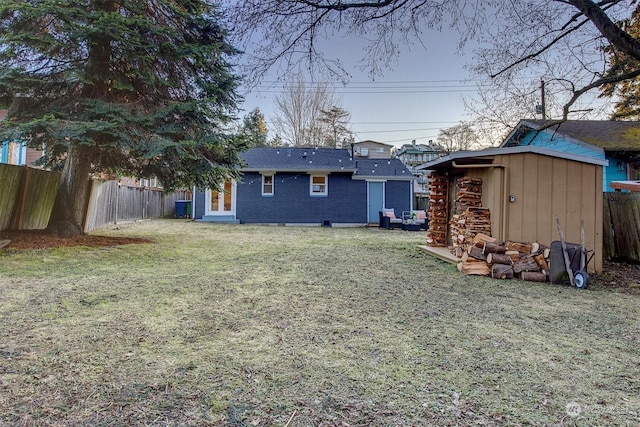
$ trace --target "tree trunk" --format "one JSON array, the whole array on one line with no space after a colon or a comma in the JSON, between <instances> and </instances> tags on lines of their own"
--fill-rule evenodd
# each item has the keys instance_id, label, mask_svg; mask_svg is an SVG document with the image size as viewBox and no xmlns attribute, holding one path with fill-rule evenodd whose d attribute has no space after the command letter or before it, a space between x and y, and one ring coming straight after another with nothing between
<instances>
[{"instance_id":1,"label":"tree trunk","mask_svg":"<svg viewBox=\"0 0 640 427\"><path fill-rule=\"evenodd\" d=\"M62 237L69 237L75 235L84 234L83 225L89 193L89 187L91 167L91 147L82 146L78 147L69 147L63 170L60 178L55 202L47 228L47 232Z\"/></svg>"},{"instance_id":2,"label":"tree trunk","mask_svg":"<svg viewBox=\"0 0 640 427\"><path fill-rule=\"evenodd\" d=\"M64 167L61 175L56 198L47 231L58 236L67 237L74 235L84 234L83 225L89 194L89 188L90 176L93 158L97 153L96 147L101 146L99 137L94 140L95 146L69 143L68 147ZM109 70L112 51L111 43L112 39L111 35L97 33L89 37L89 47L86 68L86 81L82 90L82 98L99 99L110 92L109 81L105 80L105 70ZM98 10L108 13L116 12L119 6L115 0L95 0L90 3Z\"/></svg>"}]
</instances>

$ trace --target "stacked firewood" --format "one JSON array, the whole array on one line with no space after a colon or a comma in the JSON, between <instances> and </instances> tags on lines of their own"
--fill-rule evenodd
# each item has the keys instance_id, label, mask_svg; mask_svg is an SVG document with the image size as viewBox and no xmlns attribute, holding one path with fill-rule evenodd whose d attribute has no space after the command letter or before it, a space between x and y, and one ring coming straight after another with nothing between
<instances>
[{"instance_id":1,"label":"stacked firewood","mask_svg":"<svg viewBox=\"0 0 640 427\"><path fill-rule=\"evenodd\" d=\"M478 207L482 206L481 198L482 196L482 178L474 178L466 176L458 179L456 187L455 209L455 213L461 213L470 207Z\"/></svg>"},{"instance_id":2,"label":"stacked firewood","mask_svg":"<svg viewBox=\"0 0 640 427\"><path fill-rule=\"evenodd\" d=\"M490 209L481 207L467 207L464 212L458 214L454 214L450 223L450 227L452 243L449 251L460 258L468 246L472 245L471 241L475 235L479 233L491 236L491 228Z\"/></svg>"},{"instance_id":3,"label":"stacked firewood","mask_svg":"<svg viewBox=\"0 0 640 427\"><path fill-rule=\"evenodd\" d=\"M540 282L547 282L549 268L548 264L550 251L548 247L537 243L507 241L501 244L495 238L479 233L472 240L473 244L464 252L458 265L458 269L465 274L483 275L501 279L510 279L516 277L524 280Z\"/></svg>"},{"instance_id":4,"label":"stacked firewood","mask_svg":"<svg viewBox=\"0 0 640 427\"><path fill-rule=\"evenodd\" d=\"M481 199L482 195L482 179L469 177L465 176L457 180L456 186L455 207L450 223L451 243L449 249L452 254L461 257L463 253L470 244L470 239L479 232L487 235L491 235L490 210L482 207Z\"/></svg>"},{"instance_id":5,"label":"stacked firewood","mask_svg":"<svg viewBox=\"0 0 640 427\"><path fill-rule=\"evenodd\" d=\"M427 234L426 245L433 247L442 247L446 246L447 221L447 204L448 180L446 176L438 175L432 172L428 177L429 202L427 211L429 220Z\"/></svg>"}]
</instances>

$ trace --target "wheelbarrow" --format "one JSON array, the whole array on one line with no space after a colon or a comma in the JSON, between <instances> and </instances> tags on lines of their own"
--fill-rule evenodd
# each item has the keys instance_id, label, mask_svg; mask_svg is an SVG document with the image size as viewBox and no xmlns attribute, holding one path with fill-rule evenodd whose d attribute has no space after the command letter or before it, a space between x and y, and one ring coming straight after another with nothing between
<instances>
[{"instance_id":1,"label":"wheelbarrow","mask_svg":"<svg viewBox=\"0 0 640 427\"><path fill-rule=\"evenodd\" d=\"M568 282L573 286L579 289L585 289L588 287L589 279L587 272L587 266L591 261L595 255L595 251L586 249L584 231L584 225L581 221L581 243L579 244L566 242L557 215L556 221L560 237L560 241L555 241L551 243L550 252L550 273L549 271L550 282L556 284L564 284Z\"/></svg>"}]
</instances>

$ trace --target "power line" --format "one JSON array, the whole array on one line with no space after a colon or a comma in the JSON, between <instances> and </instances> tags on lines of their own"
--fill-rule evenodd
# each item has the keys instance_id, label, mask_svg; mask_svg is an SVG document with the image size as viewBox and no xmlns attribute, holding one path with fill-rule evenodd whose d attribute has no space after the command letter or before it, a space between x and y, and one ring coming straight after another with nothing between
<instances>
[{"instance_id":1,"label":"power line","mask_svg":"<svg viewBox=\"0 0 640 427\"><path fill-rule=\"evenodd\" d=\"M472 92L477 92L477 89L464 88L456 89L445 89L441 90L437 89L429 90L431 89L419 90L408 90L408 88L397 88L400 90L386 90L382 91L360 90L354 90L352 88L348 90L335 89L335 92L339 94L405 94L428 93L449 93ZM262 94L279 94L284 92L281 90L260 90L251 92L249 93Z\"/></svg>"},{"instance_id":2,"label":"power line","mask_svg":"<svg viewBox=\"0 0 640 427\"><path fill-rule=\"evenodd\" d=\"M390 124L456 124L461 121L397 121L383 122L379 121L369 122L357 122L349 121L350 124L358 125L379 124L377 125Z\"/></svg>"},{"instance_id":3,"label":"power line","mask_svg":"<svg viewBox=\"0 0 640 427\"><path fill-rule=\"evenodd\" d=\"M436 127L432 128L425 128L405 129L383 130L372 130L360 131L363 133L387 133L408 132L419 131L434 130L438 130L441 128L439 127Z\"/></svg>"},{"instance_id":4,"label":"power line","mask_svg":"<svg viewBox=\"0 0 640 427\"><path fill-rule=\"evenodd\" d=\"M426 135L428 136L423 136L413 137L415 136L400 139L392 140L388 140L378 141L384 143L389 143L402 142L404 141L408 143L409 140L425 139L429 139L432 140L437 138L437 136L435 135Z\"/></svg>"}]
</instances>

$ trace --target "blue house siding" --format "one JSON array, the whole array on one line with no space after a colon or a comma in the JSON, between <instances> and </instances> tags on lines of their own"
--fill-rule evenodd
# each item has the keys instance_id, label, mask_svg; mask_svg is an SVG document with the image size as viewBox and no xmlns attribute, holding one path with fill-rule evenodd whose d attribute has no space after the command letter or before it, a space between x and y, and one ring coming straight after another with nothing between
<instances>
[{"instance_id":1,"label":"blue house siding","mask_svg":"<svg viewBox=\"0 0 640 427\"><path fill-rule=\"evenodd\" d=\"M399 215L411 207L411 193L412 173L397 159L362 159L354 160L347 149L307 148L284 147L280 148L252 148L242 154L246 165L242 170L242 179L236 183L233 211L234 217L230 215L206 215L205 192L197 190L193 197L196 219L213 220L231 220L243 223L281 224L366 224L368 220L368 190L367 179L385 183L385 198L387 207L394 207ZM311 178L315 175L327 176L327 193L322 195L311 195ZM273 194L262 195L263 176L273 176Z\"/></svg>"},{"instance_id":2,"label":"blue house siding","mask_svg":"<svg viewBox=\"0 0 640 427\"><path fill-rule=\"evenodd\" d=\"M0 163L8 163L18 165L24 165L26 160L26 155L27 149L25 143L18 143L5 141L0 144Z\"/></svg>"},{"instance_id":3,"label":"blue house siding","mask_svg":"<svg viewBox=\"0 0 640 427\"><path fill-rule=\"evenodd\" d=\"M411 181L393 181L386 181L385 186L385 207L394 209L396 216L400 217L403 211L411 210Z\"/></svg>"},{"instance_id":4,"label":"blue house siding","mask_svg":"<svg viewBox=\"0 0 640 427\"><path fill-rule=\"evenodd\" d=\"M205 192L201 191L202 190L197 190L193 195L195 207L194 218L202 218L205 214Z\"/></svg>"},{"instance_id":5,"label":"blue house siding","mask_svg":"<svg viewBox=\"0 0 640 427\"><path fill-rule=\"evenodd\" d=\"M237 187L237 200L236 217L242 223L322 223L327 220L333 223L367 223L366 200L366 181L353 181L350 174L333 173L328 175L328 196L310 196L310 175L306 173L275 173L274 178L274 196L262 196L262 183L261 174L254 172L247 172Z\"/></svg>"},{"instance_id":6,"label":"blue house siding","mask_svg":"<svg viewBox=\"0 0 640 427\"><path fill-rule=\"evenodd\" d=\"M530 131L523 139L520 145L530 145L562 152L589 157L604 159L605 157L603 150L597 150L569 140L557 135L552 135L546 132Z\"/></svg>"},{"instance_id":7,"label":"blue house siding","mask_svg":"<svg viewBox=\"0 0 640 427\"><path fill-rule=\"evenodd\" d=\"M612 181L624 181L628 180L626 161L624 160L619 160L614 157L609 157L609 165L604 168L603 173L603 191L606 192L616 191L609 186Z\"/></svg>"}]
</instances>

